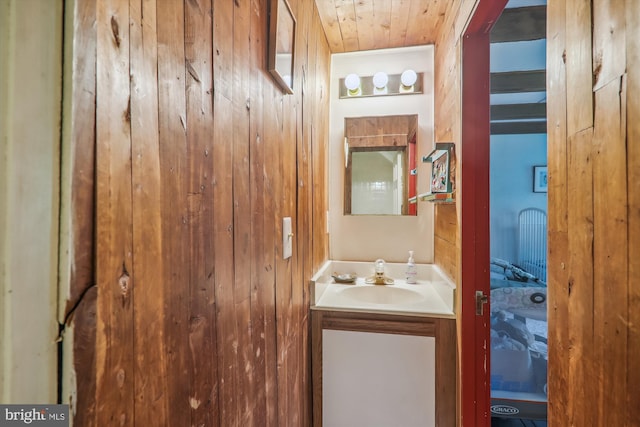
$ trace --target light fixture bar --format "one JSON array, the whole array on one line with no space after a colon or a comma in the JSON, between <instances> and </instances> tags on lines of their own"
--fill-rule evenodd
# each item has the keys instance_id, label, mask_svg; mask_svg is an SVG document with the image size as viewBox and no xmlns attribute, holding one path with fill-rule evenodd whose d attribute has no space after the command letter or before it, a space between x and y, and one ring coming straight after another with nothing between
<instances>
[{"instance_id":1,"label":"light fixture bar","mask_svg":"<svg viewBox=\"0 0 640 427\"><path fill-rule=\"evenodd\" d=\"M360 76L360 89L358 94L349 94L349 90L345 87L345 78L339 78L339 85L340 89L339 98L356 98L380 96L400 95L421 94L423 93L423 72L417 72L417 79L412 88L403 87L401 81L401 74L389 74L386 86L386 92L375 90L375 86L373 82L373 76Z\"/></svg>"}]
</instances>

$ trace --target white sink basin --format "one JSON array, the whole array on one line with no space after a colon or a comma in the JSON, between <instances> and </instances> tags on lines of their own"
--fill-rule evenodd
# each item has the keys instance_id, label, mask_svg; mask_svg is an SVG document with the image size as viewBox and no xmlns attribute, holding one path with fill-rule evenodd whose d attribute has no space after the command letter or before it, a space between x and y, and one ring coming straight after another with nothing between
<instances>
[{"instance_id":1,"label":"white sink basin","mask_svg":"<svg viewBox=\"0 0 640 427\"><path fill-rule=\"evenodd\" d=\"M340 295L353 301L374 304L404 304L419 301L425 298L423 295L416 291L403 288L394 287L393 285L362 285L345 288L339 291Z\"/></svg>"},{"instance_id":2,"label":"white sink basin","mask_svg":"<svg viewBox=\"0 0 640 427\"><path fill-rule=\"evenodd\" d=\"M327 261L311 280L312 303L311 310L331 310L397 314L419 316L455 318L454 301L455 286L441 271L437 266L430 264L417 264L417 284L407 284L402 276L407 264L397 263L386 263L386 275L394 280L392 285L382 285L366 284L365 279L373 274L373 262ZM357 276L354 284L336 284L332 276L346 273Z\"/></svg>"}]
</instances>

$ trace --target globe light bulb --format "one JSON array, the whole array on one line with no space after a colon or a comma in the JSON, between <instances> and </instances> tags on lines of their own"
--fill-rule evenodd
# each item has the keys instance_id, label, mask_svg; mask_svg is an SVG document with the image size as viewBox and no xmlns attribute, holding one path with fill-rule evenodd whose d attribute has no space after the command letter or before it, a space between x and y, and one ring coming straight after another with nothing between
<instances>
[{"instance_id":1,"label":"globe light bulb","mask_svg":"<svg viewBox=\"0 0 640 427\"><path fill-rule=\"evenodd\" d=\"M386 86L388 82L388 76L386 73L382 72L376 72L373 77L373 81L375 88L380 89L384 89Z\"/></svg>"},{"instance_id":2,"label":"globe light bulb","mask_svg":"<svg viewBox=\"0 0 640 427\"><path fill-rule=\"evenodd\" d=\"M359 94L360 90L360 79L358 75L354 74L350 74L345 77L344 84L348 91L350 96L354 96Z\"/></svg>"},{"instance_id":3,"label":"globe light bulb","mask_svg":"<svg viewBox=\"0 0 640 427\"><path fill-rule=\"evenodd\" d=\"M410 70L405 70L401 75L401 82L403 87L401 88L406 91L413 90L412 86L416 83L417 79L417 74L414 70L408 69Z\"/></svg>"}]
</instances>

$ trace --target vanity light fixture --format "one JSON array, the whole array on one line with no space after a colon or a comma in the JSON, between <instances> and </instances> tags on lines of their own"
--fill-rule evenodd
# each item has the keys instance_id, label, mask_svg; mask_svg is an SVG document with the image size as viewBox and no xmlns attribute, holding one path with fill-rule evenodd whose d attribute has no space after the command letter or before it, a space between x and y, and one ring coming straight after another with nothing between
<instances>
[{"instance_id":1,"label":"vanity light fixture","mask_svg":"<svg viewBox=\"0 0 640 427\"><path fill-rule=\"evenodd\" d=\"M417 73L411 69L406 69L401 75L401 85L399 89L400 93L407 92L414 92L414 86L417 80Z\"/></svg>"},{"instance_id":2,"label":"vanity light fixture","mask_svg":"<svg viewBox=\"0 0 640 427\"><path fill-rule=\"evenodd\" d=\"M353 73L346 76L344 82L345 86L348 91L348 96L357 96L361 95L360 77L356 74Z\"/></svg>"},{"instance_id":3,"label":"vanity light fixture","mask_svg":"<svg viewBox=\"0 0 640 427\"><path fill-rule=\"evenodd\" d=\"M351 98L354 99L365 97L387 96L392 95L400 95L423 94L422 80L424 73L409 69L401 74L388 74L385 72L379 71L372 75L361 75L354 73L347 74L346 77L339 79L339 99Z\"/></svg>"},{"instance_id":4,"label":"vanity light fixture","mask_svg":"<svg viewBox=\"0 0 640 427\"><path fill-rule=\"evenodd\" d=\"M387 84L389 80L388 75L382 71L375 73L372 79L374 86L373 93L377 95L380 94L387 94Z\"/></svg>"}]
</instances>

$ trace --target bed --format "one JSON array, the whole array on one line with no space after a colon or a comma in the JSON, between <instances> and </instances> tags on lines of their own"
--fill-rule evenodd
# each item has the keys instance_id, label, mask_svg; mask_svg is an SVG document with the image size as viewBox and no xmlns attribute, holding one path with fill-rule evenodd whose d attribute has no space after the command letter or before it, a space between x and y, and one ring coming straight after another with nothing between
<instances>
[{"instance_id":1,"label":"bed","mask_svg":"<svg viewBox=\"0 0 640 427\"><path fill-rule=\"evenodd\" d=\"M547 377L547 309L546 297L547 293L546 254L546 212L536 208L526 208L517 214L517 261L513 262L498 258L491 258L491 376L492 400L491 409L492 415L500 417L545 420L547 415L546 381Z\"/></svg>"}]
</instances>

